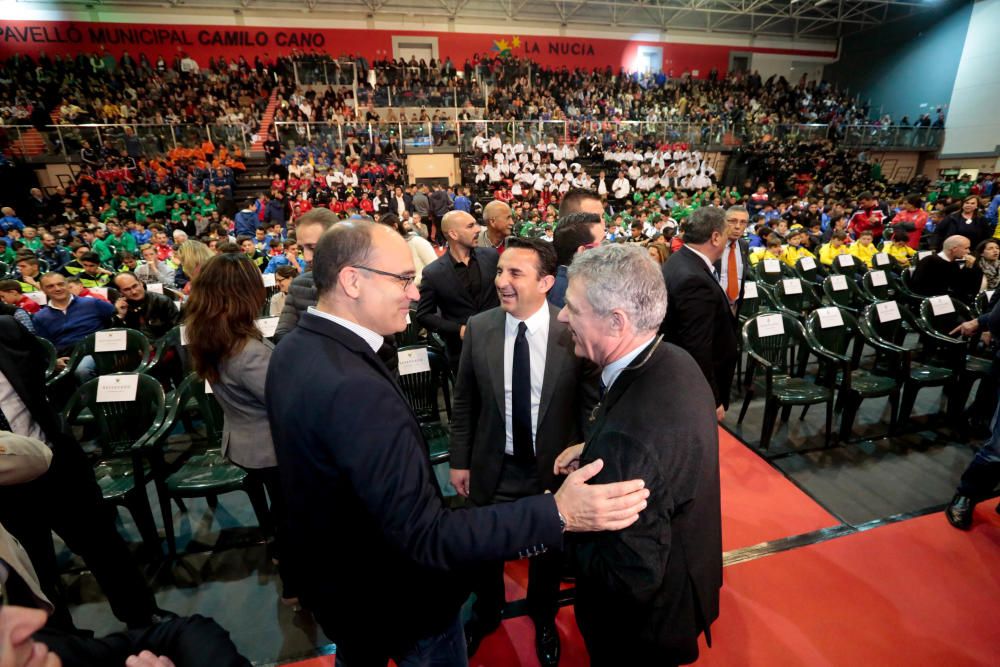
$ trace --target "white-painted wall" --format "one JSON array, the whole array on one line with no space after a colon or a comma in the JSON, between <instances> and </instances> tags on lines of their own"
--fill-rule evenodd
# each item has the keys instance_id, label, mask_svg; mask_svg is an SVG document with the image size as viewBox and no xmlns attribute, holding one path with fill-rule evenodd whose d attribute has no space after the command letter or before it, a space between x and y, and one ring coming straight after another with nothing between
<instances>
[{"instance_id":1,"label":"white-painted wall","mask_svg":"<svg viewBox=\"0 0 1000 667\"><path fill-rule=\"evenodd\" d=\"M753 53L751 58L750 71L756 70L765 81L773 75L783 76L789 81L795 83L805 73L809 81L822 79L824 65L832 62L831 58L819 58L804 56L761 53Z\"/></svg>"},{"instance_id":2,"label":"white-painted wall","mask_svg":"<svg viewBox=\"0 0 1000 667\"><path fill-rule=\"evenodd\" d=\"M1000 54L1000 0L978 0L974 6L952 94L946 121L946 135L942 157L975 153L1000 153Z\"/></svg>"}]
</instances>

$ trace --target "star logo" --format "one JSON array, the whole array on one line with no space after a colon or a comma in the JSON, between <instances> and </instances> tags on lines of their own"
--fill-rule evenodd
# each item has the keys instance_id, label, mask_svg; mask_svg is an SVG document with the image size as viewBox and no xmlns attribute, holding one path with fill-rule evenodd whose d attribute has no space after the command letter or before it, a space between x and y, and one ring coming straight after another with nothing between
<instances>
[{"instance_id":1,"label":"star logo","mask_svg":"<svg viewBox=\"0 0 1000 667\"><path fill-rule=\"evenodd\" d=\"M493 45L490 50L498 53L501 57L508 57L512 55L512 49L517 48L521 46L521 41L519 37L513 36L509 41L505 38L498 38L493 40Z\"/></svg>"}]
</instances>

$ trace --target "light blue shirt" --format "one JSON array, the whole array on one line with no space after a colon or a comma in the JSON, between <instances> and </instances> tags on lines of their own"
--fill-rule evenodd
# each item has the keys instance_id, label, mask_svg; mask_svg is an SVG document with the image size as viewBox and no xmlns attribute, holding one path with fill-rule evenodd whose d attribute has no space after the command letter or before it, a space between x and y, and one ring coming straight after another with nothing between
<instances>
[{"instance_id":1,"label":"light blue shirt","mask_svg":"<svg viewBox=\"0 0 1000 667\"><path fill-rule=\"evenodd\" d=\"M631 351L604 367L601 374L601 380L607 392L620 374L642 351L646 349L655 336L654 333L638 345Z\"/></svg>"}]
</instances>

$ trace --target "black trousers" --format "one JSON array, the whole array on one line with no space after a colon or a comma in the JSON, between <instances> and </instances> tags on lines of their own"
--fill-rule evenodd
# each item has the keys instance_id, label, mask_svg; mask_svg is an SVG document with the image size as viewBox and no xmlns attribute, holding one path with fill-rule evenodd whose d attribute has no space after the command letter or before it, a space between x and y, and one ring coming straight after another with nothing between
<instances>
[{"instance_id":1,"label":"black trousers","mask_svg":"<svg viewBox=\"0 0 1000 667\"><path fill-rule=\"evenodd\" d=\"M558 598L560 585L562 552L550 551L529 559L529 577L527 595L528 614L535 623L552 623L558 611ZM475 620L485 627L492 627L500 622L502 610L505 603L504 561L484 564L478 570L474 591L477 597L473 610ZM493 499L494 503L509 502L542 492L535 463L519 463L511 456L505 455L497 488Z\"/></svg>"},{"instance_id":2,"label":"black trousers","mask_svg":"<svg viewBox=\"0 0 1000 667\"><path fill-rule=\"evenodd\" d=\"M147 649L158 656L166 656L178 667L248 667L252 664L237 651L227 632L213 620L199 615L175 619L145 628L112 634L102 638L84 638L74 634L48 628L35 632L34 639L44 644L61 659L63 667L124 666L126 658Z\"/></svg>"},{"instance_id":3,"label":"black trousers","mask_svg":"<svg viewBox=\"0 0 1000 667\"><path fill-rule=\"evenodd\" d=\"M30 557L45 594L56 607L48 626L70 630L73 624L61 586L52 533L58 534L70 549L81 557L93 573L118 619L129 625L148 625L156 604L152 591L133 561L125 541L117 531L115 507L103 501L91 466L81 448L74 442L62 442L55 446L49 472L27 484L0 487L0 521L20 542Z\"/></svg>"},{"instance_id":4,"label":"black trousers","mask_svg":"<svg viewBox=\"0 0 1000 667\"><path fill-rule=\"evenodd\" d=\"M288 598L297 597L301 589L296 581L297 571L295 564L295 556L291 549L285 548L288 537L288 519L286 505L277 467L254 469L246 468L248 475L252 481L262 484L265 489L270 500L270 512L274 536L274 555L279 559L278 569L282 582L282 596Z\"/></svg>"}]
</instances>

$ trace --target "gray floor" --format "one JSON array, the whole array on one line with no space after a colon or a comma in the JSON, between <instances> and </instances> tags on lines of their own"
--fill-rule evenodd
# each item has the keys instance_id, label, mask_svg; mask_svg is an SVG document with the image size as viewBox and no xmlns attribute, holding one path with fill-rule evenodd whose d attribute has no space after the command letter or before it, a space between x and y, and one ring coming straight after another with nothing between
<instances>
[{"instance_id":1,"label":"gray floor","mask_svg":"<svg viewBox=\"0 0 1000 667\"><path fill-rule=\"evenodd\" d=\"M875 439L823 449L823 409L814 407L802 422L796 409L789 423L778 425L768 452L758 450L763 400L755 398L741 427L735 424L742 396L734 395L734 406L726 417L725 426L763 456L774 457L771 463L842 521L854 525L890 516L925 511L949 501L959 476L973 455L975 442L957 443L939 414L941 406L940 389L921 391L915 410L916 417L908 432L892 439L881 438L889 418L884 398L864 402L856 423L855 435ZM307 614L295 613L278 602L280 587L276 570L268 558L249 503L241 493L222 496L214 513L202 499L188 502L188 513L174 512L180 551L193 551L169 565L146 571L153 578L159 604L180 614L200 613L212 617L230 632L238 648L257 665L271 665L328 652L331 644ZM74 618L79 625L103 634L121 629L89 572L81 571L82 563L63 549ZM139 537L129 516L121 511L122 532L136 543ZM338 536L331 536L330 548L338 548Z\"/></svg>"}]
</instances>

